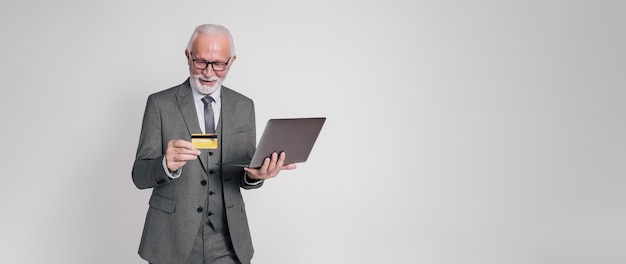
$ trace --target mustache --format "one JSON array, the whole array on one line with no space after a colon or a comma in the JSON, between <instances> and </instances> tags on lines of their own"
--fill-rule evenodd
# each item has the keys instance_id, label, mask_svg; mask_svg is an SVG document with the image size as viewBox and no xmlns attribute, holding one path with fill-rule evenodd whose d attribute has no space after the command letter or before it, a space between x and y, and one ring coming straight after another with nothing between
<instances>
[{"instance_id":1,"label":"mustache","mask_svg":"<svg viewBox=\"0 0 626 264\"><path fill-rule=\"evenodd\" d=\"M212 76L208 78L207 78L202 75L196 75L196 78L200 79L198 80L209 81L219 81L222 79L216 76Z\"/></svg>"}]
</instances>

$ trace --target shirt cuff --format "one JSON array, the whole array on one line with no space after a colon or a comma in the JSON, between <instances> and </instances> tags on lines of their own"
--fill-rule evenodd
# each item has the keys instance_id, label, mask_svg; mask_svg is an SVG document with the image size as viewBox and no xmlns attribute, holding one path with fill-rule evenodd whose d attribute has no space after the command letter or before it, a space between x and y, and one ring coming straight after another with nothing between
<instances>
[{"instance_id":1,"label":"shirt cuff","mask_svg":"<svg viewBox=\"0 0 626 264\"><path fill-rule=\"evenodd\" d=\"M181 176L182 168L181 168L176 171L172 172L171 173L167 167L166 159L165 156L164 156L162 164L163 164L163 167L166 174L169 178L174 179L178 178Z\"/></svg>"},{"instance_id":2,"label":"shirt cuff","mask_svg":"<svg viewBox=\"0 0 626 264\"><path fill-rule=\"evenodd\" d=\"M252 185L252 186L261 184L264 181L262 180L254 180L248 177L247 172L245 172L244 175L244 181L246 185Z\"/></svg>"}]
</instances>

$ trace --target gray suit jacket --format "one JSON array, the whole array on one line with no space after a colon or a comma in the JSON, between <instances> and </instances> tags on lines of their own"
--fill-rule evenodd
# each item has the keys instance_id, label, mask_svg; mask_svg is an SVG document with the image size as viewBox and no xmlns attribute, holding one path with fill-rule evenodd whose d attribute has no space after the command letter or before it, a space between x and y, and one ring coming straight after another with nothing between
<instances>
[{"instance_id":1,"label":"gray suit jacket","mask_svg":"<svg viewBox=\"0 0 626 264\"><path fill-rule=\"evenodd\" d=\"M149 207L138 253L143 259L156 263L182 263L190 252L201 225L203 214L198 212L198 207L204 206L207 198L207 187L198 183L207 178L207 172L210 162L208 150L203 150L198 159L190 161L183 167L181 177L171 180L166 174L162 164L168 141L176 139L191 140L191 134L202 133L198 121L189 80L182 84L149 96L144 115L138 148L132 172L132 180L138 189L153 188L152 195L149 201ZM254 105L252 100L222 85L222 107L218 127L223 132L220 144L222 161L238 163L250 161L255 150L256 142L256 133ZM239 188L252 189L262 185L246 185L243 168L221 167L225 210L230 233L236 255L242 263L249 263L254 252L249 230L244 202Z\"/></svg>"}]
</instances>

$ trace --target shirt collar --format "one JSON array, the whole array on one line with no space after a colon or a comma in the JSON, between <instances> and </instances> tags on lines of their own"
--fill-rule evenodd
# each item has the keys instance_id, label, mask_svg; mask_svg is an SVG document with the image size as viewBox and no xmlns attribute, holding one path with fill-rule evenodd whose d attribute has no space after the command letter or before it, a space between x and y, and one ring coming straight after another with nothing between
<instances>
[{"instance_id":1,"label":"shirt collar","mask_svg":"<svg viewBox=\"0 0 626 264\"><path fill-rule=\"evenodd\" d=\"M210 95L215 101L215 103L220 104L221 102L221 91L222 87L221 85ZM207 95L202 94L196 89L192 87L192 90L194 101L202 101L200 100L206 96Z\"/></svg>"}]
</instances>

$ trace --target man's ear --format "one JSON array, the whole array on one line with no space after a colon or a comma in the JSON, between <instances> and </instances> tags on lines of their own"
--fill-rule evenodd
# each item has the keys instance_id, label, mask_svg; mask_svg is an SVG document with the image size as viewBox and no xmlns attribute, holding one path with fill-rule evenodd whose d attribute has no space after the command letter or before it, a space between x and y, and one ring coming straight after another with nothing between
<instances>
[{"instance_id":1,"label":"man's ear","mask_svg":"<svg viewBox=\"0 0 626 264\"><path fill-rule=\"evenodd\" d=\"M190 59L190 55L188 50L186 48L185 51L185 55L187 59L188 62Z\"/></svg>"},{"instance_id":2,"label":"man's ear","mask_svg":"<svg viewBox=\"0 0 626 264\"><path fill-rule=\"evenodd\" d=\"M237 57L236 55L233 55L230 60L229 63L229 65L232 65L235 61Z\"/></svg>"}]
</instances>

